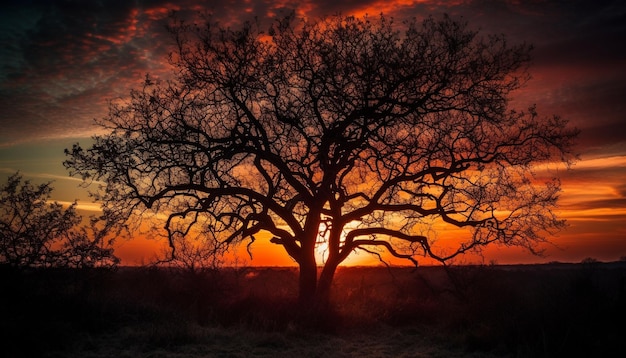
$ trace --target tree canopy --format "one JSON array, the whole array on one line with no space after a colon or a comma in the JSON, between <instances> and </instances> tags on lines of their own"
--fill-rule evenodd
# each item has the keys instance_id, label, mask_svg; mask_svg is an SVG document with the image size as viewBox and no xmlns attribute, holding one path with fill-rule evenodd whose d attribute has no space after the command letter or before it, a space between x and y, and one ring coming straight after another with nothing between
<instances>
[{"instance_id":1,"label":"tree canopy","mask_svg":"<svg viewBox=\"0 0 626 358\"><path fill-rule=\"evenodd\" d=\"M561 187L557 179L540 182L533 171L536 165L557 162L569 164L575 133L560 116L540 117L533 107L523 111L510 109L510 96L529 79L530 45L509 45L503 36L484 36L448 16L396 23L388 18L358 18L338 16L309 21L288 17L274 22L265 33L257 23L250 22L237 29L223 28L210 21L200 26L179 21L169 28L177 45L171 56L175 78L164 82L147 76L142 87L130 93L130 98L111 104L110 114L98 123L109 133L94 137L94 145L86 149L77 144L67 151L71 174L106 182L106 188L99 197L106 209L124 219L143 212L162 214L174 256L178 242L194 231L223 246L253 241L264 231L300 266L300 297L327 296L336 267L356 250L402 258L415 264L421 255L445 262L460 254L493 243L522 246L531 250L564 223L552 213ZM453 247L437 239L433 227L444 231L446 227L467 229ZM323 244L327 253L324 263L316 262L315 249ZM320 275L317 271L317 264L324 264Z\"/></svg>"}]
</instances>

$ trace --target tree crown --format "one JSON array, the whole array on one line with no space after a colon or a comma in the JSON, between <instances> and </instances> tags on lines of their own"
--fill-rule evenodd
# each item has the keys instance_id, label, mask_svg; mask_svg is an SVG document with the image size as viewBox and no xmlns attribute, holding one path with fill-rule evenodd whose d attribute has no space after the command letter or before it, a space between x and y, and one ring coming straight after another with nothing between
<instances>
[{"instance_id":1,"label":"tree crown","mask_svg":"<svg viewBox=\"0 0 626 358\"><path fill-rule=\"evenodd\" d=\"M227 245L267 232L297 263L309 262L317 244L327 244L327 264L336 265L357 249L380 255L380 249L417 263L415 255L426 255L443 262L461 253L495 242L533 249L546 233L563 225L552 212L560 188L557 179L540 184L534 176L533 165L555 161L570 162L575 132L559 117L541 118L534 109L516 111L509 109L509 96L527 81L530 45L509 46L502 36L481 37L465 24L447 17L406 22L400 26L383 16L377 19L336 16L316 21L298 21L291 16L274 23L266 34L251 22L236 30L220 28L208 22L204 27L179 23L170 28L177 46L171 57L177 78L163 82L147 77L142 89L133 91L129 100L112 106L109 116L99 123L111 132L95 138L94 146L86 150L75 144L66 163L73 173L102 180L107 184L101 198L107 209L127 218L134 212L149 210L166 215L165 225L172 248L195 227L203 236ZM435 222L455 228L469 228L467 236L453 249L436 250L431 232Z\"/></svg>"}]
</instances>

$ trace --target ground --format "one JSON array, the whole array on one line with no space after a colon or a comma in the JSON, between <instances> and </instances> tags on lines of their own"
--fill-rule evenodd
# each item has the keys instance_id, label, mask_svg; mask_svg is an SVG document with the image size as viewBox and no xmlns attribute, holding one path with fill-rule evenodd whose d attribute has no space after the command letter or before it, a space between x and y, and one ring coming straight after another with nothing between
<instances>
[{"instance_id":1,"label":"ground","mask_svg":"<svg viewBox=\"0 0 626 358\"><path fill-rule=\"evenodd\" d=\"M322 311L308 312L296 303L297 271L287 268L239 268L195 273L151 268L120 268L114 271L94 270L18 271L2 268L3 300L1 308L0 339L4 357L312 357L533 357L594 355L609 357L619 352L626 329L626 262L604 263L588 260L582 263L511 266L457 266L446 272L442 267L402 268L368 267L339 269L333 289L332 306Z\"/></svg>"}]
</instances>

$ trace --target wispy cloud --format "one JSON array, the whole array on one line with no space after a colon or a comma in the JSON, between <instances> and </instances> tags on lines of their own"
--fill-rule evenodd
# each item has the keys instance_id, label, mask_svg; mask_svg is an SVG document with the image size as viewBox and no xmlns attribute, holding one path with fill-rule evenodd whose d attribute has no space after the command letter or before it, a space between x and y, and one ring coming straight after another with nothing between
<instances>
[{"instance_id":1,"label":"wispy cloud","mask_svg":"<svg viewBox=\"0 0 626 358\"><path fill-rule=\"evenodd\" d=\"M100 213L102 212L101 205L97 203L87 203L79 201L77 201L76 204L76 209L80 211L85 211L91 213ZM64 201L50 200L50 203L56 202L64 207L69 207L69 206L74 204L74 202Z\"/></svg>"},{"instance_id":2,"label":"wispy cloud","mask_svg":"<svg viewBox=\"0 0 626 358\"><path fill-rule=\"evenodd\" d=\"M20 171L14 168L0 167L0 172L6 174L12 175L18 172L24 177L33 178L44 179L52 181L59 180L64 180L78 182L82 182L84 181L80 178L68 176L64 176L42 172L38 172ZM93 182L97 184L105 184L101 182Z\"/></svg>"}]
</instances>

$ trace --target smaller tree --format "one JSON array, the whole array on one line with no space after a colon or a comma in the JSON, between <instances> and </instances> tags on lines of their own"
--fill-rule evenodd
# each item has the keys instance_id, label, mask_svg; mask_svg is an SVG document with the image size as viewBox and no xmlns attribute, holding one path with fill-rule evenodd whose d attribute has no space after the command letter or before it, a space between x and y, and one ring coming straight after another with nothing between
<instances>
[{"instance_id":1,"label":"smaller tree","mask_svg":"<svg viewBox=\"0 0 626 358\"><path fill-rule=\"evenodd\" d=\"M176 254L172 255L171 250L166 249L163 255L167 259L158 261L157 264L163 264L172 267L179 268L191 274L197 274L210 271L215 271L224 265L225 255L227 247L220 245L213 240L203 240L199 238L195 240L191 240L185 237L180 237L176 243Z\"/></svg>"},{"instance_id":2,"label":"smaller tree","mask_svg":"<svg viewBox=\"0 0 626 358\"><path fill-rule=\"evenodd\" d=\"M18 172L9 177L7 183L0 188L0 264L7 264L14 267L75 267L114 266L119 263L119 259L113 255L112 243L113 239L107 239L111 226L104 217L91 217L88 224L83 224L83 217L77 213L77 202L72 203L68 208L57 202L49 202L53 188L49 182L36 186L24 179Z\"/></svg>"}]
</instances>

